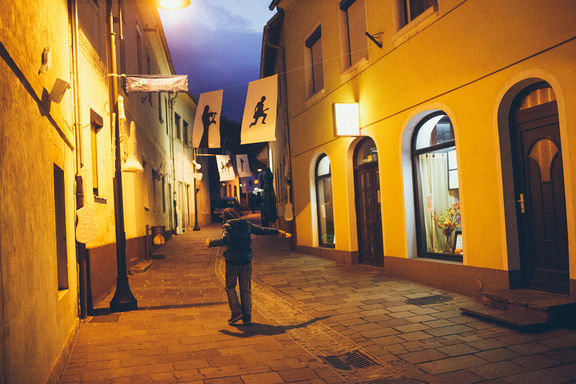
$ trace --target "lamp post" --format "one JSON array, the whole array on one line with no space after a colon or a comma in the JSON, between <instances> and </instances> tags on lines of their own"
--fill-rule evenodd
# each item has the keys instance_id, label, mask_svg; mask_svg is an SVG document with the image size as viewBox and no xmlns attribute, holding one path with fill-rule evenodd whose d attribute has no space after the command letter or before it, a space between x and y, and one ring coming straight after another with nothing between
<instances>
[{"instance_id":1,"label":"lamp post","mask_svg":"<svg viewBox=\"0 0 576 384\"><path fill-rule=\"evenodd\" d=\"M114 27L114 18L112 6L112 0L107 0L106 4L108 36L108 42L107 46L108 52L109 92L109 104L114 113L110 115L114 131L115 160L114 193L117 270L116 290L110 303L110 307L113 312L127 311L132 310L137 308L137 302L130 289L127 274L126 251L126 238L124 220L122 182L120 140L120 136L118 112L118 81L116 53L116 47ZM121 11L121 4L122 0L118 0L118 4L119 14ZM119 18L121 21L121 14Z\"/></svg>"}]
</instances>

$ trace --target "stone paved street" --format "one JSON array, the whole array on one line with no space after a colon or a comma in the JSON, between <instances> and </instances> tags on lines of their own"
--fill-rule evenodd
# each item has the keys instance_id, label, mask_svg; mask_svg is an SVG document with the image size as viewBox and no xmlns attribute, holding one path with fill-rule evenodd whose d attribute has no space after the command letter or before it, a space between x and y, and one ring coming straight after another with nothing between
<instances>
[{"instance_id":1,"label":"stone paved street","mask_svg":"<svg viewBox=\"0 0 576 384\"><path fill-rule=\"evenodd\" d=\"M521 332L461 315L459 307L470 302L469 298L386 276L379 269L360 266L347 267L319 257L290 252L285 239L255 237L255 251L253 267L253 325L228 326L229 314L223 284L224 266L220 248L206 249L203 239L219 235L219 226L212 226L197 232L189 232L172 238L158 253L165 255L165 259L153 260L151 269L130 276L130 286L138 301L138 310L111 314L105 312L81 321L72 355L62 378L61 383L235 383L258 384L291 383L514 383L530 384L576 383L576 331L559 329L536 333Z\"/></svg>"}]
</instances>

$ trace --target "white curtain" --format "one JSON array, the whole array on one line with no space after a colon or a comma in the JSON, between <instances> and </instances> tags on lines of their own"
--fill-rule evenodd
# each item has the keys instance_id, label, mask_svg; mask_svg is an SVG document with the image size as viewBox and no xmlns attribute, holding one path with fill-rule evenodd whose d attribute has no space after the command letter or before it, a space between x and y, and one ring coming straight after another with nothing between
<instances>
[{"instance_id":1,"label":"white curtain","mask_svg":"<svg viewBox=\"0 0 576 384\"><path fill-rule=\"evenodd\" d=\"M419 165L421 181L421 195L423 200L422 205L424 208L422 214L424 218L426 244L427 252L436 253L442 252L446 240L444 235L440 229L434 224L433 215L434 211L438 215L450 207L458 199L448 189L448 174L447 153L430 153L419 156Z\"/></svg>"}]
</instances>

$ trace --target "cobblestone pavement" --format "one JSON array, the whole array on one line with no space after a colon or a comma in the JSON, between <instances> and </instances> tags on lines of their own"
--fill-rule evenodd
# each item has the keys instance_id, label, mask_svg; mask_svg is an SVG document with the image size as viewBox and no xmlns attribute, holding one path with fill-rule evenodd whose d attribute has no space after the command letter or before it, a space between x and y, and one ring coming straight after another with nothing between
<instances>
[{"instance_id":1,"label":"cobblestone pavement","mask_svg":"<svg viewBox=\"0 0 576 384\"><path fill-rule=\"evenodd\" d=\"M229 316L223 285L224 264L219 249L205 249L204 238L219 235L219 226L210 226L202 230L173 237L160 251L167 258L153 261L151 269L130 276L130 286L138 302L139 310L94 316L81 321L72 355L62 378L61 383L227 383L264 384L287 383L372 383L376 384L425 383L516 383L529 384L576 383L576 331L560 329L537 333L524 333L462 315L458 308L471 300L466 297L386 276L379 269L360 266L347 267L322 258L288 251L286 240L256 237L253 270L253 324L249 326L229 326L226 321Z\"/></svg>"}]
</instances>

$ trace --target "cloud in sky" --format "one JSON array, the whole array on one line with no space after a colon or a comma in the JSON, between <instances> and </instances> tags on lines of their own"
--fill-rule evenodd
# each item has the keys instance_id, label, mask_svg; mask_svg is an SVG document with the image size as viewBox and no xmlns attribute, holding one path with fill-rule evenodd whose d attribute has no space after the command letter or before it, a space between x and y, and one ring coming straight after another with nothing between
<instances>
[{"instance_id":1,"label":"cloud in sky","mask_svg":"<svg viewBox=\"0 0 576 384\"><path fill-rule=\"evenodd\" d=\"M268 10L269 0L192 0L191 7L180 11L161 11L162 20L172 56L176 72L180 74L188 74L191 93L198 97L200 93L224 88L223 114L234 120L241 120L248 81L258 80L260 63L262 30L265 24L274 14Z\"/></svg>"}]
</instances>

